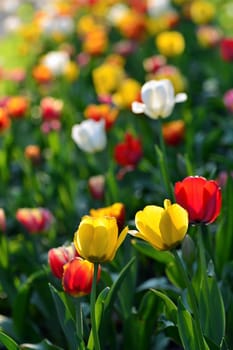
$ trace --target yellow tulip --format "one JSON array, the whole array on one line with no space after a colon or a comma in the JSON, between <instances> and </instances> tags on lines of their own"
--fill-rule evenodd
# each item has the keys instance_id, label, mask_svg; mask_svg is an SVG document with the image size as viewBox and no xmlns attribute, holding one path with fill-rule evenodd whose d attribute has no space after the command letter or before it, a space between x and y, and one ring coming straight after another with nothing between
<instances>
[{"instance_id":1,"label":"yellow tulip","mask_svg":"<svg viewBox=\"0 0 233 350\"><path fill-rule=\"evenodd\" d=\"M124 240L128 231L128 227L125 227L122 231L118 237L118 228L117 221L115 217L110 217L106 216L100 217L93 217L86 215L82 219L78 228L74 236L74 245L80 256L87 260L91 262L99 262L99 263L111 261L113 260L118 249Z\"/></svg>"},{"instance_id":2,"label":"yellow tulip","mask_svg":"<svg viewBox=\"0 0 233 350\"><path fill-rule=\"evenodd\" d=\"M129 234L142 239L146 241L156 249L161 250L168 250L174 247L182 241L188 229L188 214L186 210L177 204L171 204L170 200L166 199L164 202L164 208L154 205L150 205L146 206L143 210L137 212L135 217L135 221L136 227L138 231L130 230Z\"/></svg>"}]
</instances>

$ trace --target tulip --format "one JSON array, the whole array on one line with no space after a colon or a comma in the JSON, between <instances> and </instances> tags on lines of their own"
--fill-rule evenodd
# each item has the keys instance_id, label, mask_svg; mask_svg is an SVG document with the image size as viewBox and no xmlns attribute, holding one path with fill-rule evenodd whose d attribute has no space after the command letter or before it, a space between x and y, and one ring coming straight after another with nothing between
<instances>
[{"instance_id":1,"label":"tulip","mask_svg":"<svg viewBox=\"0 0 233 350\"><path fill-rule=\"evenodd\" d=\"M180 144L184 137L185 130L185 126L184 121L180 120L177 120L173 121L163 124L162 129L162 131L165 143L172 146L176 146Z\"/></svg>"},{"instance_id":2,"label":"tulip","mask_svg":"<svg viewBox=\"0 0 233 350\"><path fill-rule=\"evenodd\" d=\"M52 72L53 76L59 76L63 74L66 66L68 63L70 59L68 54L64 51L49 51L42 59L41 64L48 68L51 72Z\"/></svg>"},{"instance_id":3,"label":"tulip","mask_svg":"<svg viewBox=\"0 0 233 350\"><path fill-rule=\"evenodd\" d=\"M7 111L10 117L15 118L19 118L24 117L28 109L28 101L26 97L22 96L11 96L7 102Z\"/></svg>"},{"instance_id":4,"label":"tulip","mask_svg":"<svg viewBox=\"0 0 233 350\"><path fill-rule=\"evenodd\" d=\"M126 166L131 166L135 168L141 159L143 155L142 145L140 140L129 133L125 133L124 141L117 144L114 149L114 158L118 165L125 167Z\"/></svg>"},{"instance_id":5,"label":"tulip","mask_svg":"<svg viewBox=\"0 0 233 350\"><path fill-rule=\"evenodd\" d=\"M63 107L63 101L59 99L54 98L49 96L46 96L48 97L44 97L40 102L40 106L41 114L43 120L49 120L60 119Z\"/></svg>"},{"instance_id":6,"label":"tulip","mask_svg":"<svg viewBox=\"0 0 233 350\"><path fill-rule=\"evenodd\" d=\"M3 208L0 208L0 230L1 232L5 232L6 230L6 219L5 212Z\"/></svg>"},{"instance_id":7,"label":"tulip","mask_svg":"<svg viewBox=\"0 0 233 350\"><path fill-rule=\"evenodd\" d=\"M86 109L84 110L84 114L87 119L91 119L97 121L104 120L105 122L105 128L107 132L111 127L112 127L115 122L117 118L119 113L118 109L111 107L108 103L104 103L99 105L95 104L92 104L88 105Z\"/></svg>"},{"instance_id":8,"label":"tulip","mask_svg":"<svg viewBox=\"0 0 233 350\"><path fill-rule=\"evenodd\" d=\"M49 210L44 208L22 208L17 210L16 215L17 220L31 233L43 232L44 231L48 229L53 221L53 216Z\"/></svg>"},{"instance_id":9,"label":"tulip","mask_svg":"<svg viewBox=\"0 0 233 350\"><path fill-rule=\"evenodd\" d=\"M125 217L126 213L124 204L119 202L118 202L109 206L101 208L95 209L91 209L89 213L90 216L95 217L101 217L106 216L115 217L117 220L117 222L119 230L123 229L123 228L125 221Z\"/></svg>"},{"instance_id":10,"label":"tulip","mask_svg":"<svg viewBox=\"0 0 233 350\"><path fill-rule=\"evenodd\" d=\"M182 241L188 229L188 214L186 210L177 204L171 204L170 200L166 199L164 202L164 208L159 206L151 205L146 206L144 209L137 212L135 217L135 221L136 227L138 231L134 230L130 230L129 233L133 236L140 238L148 242L152 246L156 249L161 251L170 249L174 247Z\"/></svg>"},{"instance_id":11,"label":"tulip","mask_svg":"<svg viewBox=\"0 0 233 350\"><path fill-rule=\"evenodd\" d=\"M105 124L104 120L96 121L90 119L82 122L73 126L71 135L74 142L78 145L80 149L86 152L91 153L101 151L106 147L107 139L105 129Z\"/></svg>"},{"instance_id":12,"label":"tulip","mask_svg":"<svg viewBox=\"0 0 233 350\"><path fill-rule=\"evenodd\" d=\"M117 221L115 217L110 217L106 216L102 217L93 217L86 215L82 219L78 228L74 236L74 241L75 247L81 257L91 262L107 262L113 260L118 249L124 240L128 231L128 227L125 227L122 231L118 237L118 228Z\"/></svg>"},{"instance_id":13,"label":"tulip","mask_svg":"<svg viewBox=\"0 0 233 350\"><path fill-rule=\"evenodd\" d=\"M224 105L229 113L233 113L233 89L230 89L226 91L223 97L223 101Z\"/></svg>"},{"instance_id":14,"label":"tulip","mask_svg":"<svg viewBox=\"0 0 233 350\"><path fill-rule=\"evenodd\" d=\"M185 41L183 36L180 32L176 31L163 31L157 35L155 41L156 45L158 49L159 53L167 57L172 57L180 55L184 52L185 46Z\"/></svg>"},{"instance_id":15,"label":"tulip","mask_svg":"<svg viewBox=\"0 0 233 350\"><path fill-rule=\"evenodd\" d=\"M31 161L33 165L39 164L41 160L41 150L39 146L35 145L28 145L27 147L26 145L24 152L25 158L26 158Z\"/></svg>"},{"instance_id":16,"label":"tulip","mask_svg":"<svg viewBox=\"0 0 233 350\"><path fill-rule=\"evenodd\" d=\"M220 49L221 57L222 57L224 61L228 62L232 62L233 60L233 38L231 37L226 37L222 39L220 43Z\"/></svg>"},{"instance_id":17,"label":"tulip","mask_svg":"<svg viewBox=\"0 0 233 350\"><path fill-rule=\"evenodd\" d=\"M90 193L94 199L98 199L100 200L104 198L105 192L105 179L104 175L98 175L94 176L91 176L88 181L88 186Z\"/></svg>"},{"instance_id":18,"label":"tulip","mask_svg":"<svg viewBox=\"0 0 233 350\"><path fill-rule=\"evenodd\" d=\"M139 113L143 113L153 119L158 119L159 117L166 118L172 113L175 103L179 103L184 101L187 99L187 95L184 93L179 93L175 95L173 86L170 80L166 79L161 80L152 80L147 82L142 86L141 93L142 103L136 101L132 103L132 111L137 114Z\"/></svg>"},{"instance_id":19,"label":"tulip","mask_svg":"<svg viewBox=\"0 0 233 350\"><path fill-rule=\"evenodd\" d=\"M187 210L189 217L189 222L192 224L204 223L206 224L213 223L220 213L221 208L222 198L221 190L217 182L213 180L208 180L203 177L199 176L189 176L182 181L176 183L174 189L176 201L177 203Z\"/></svg>"},{"instance_id":20,"label":"tulip","mask_svg":"<svg viewBox=\"0 0 233 350\"><path fill-rule=\"evenodd\" d=\"M10 128L11 124L11 120L9 116L8 115L7 110L6 112L5 108L0 107L0 133L1 133Z\"/></svg>"},{"instance_id":21,"label":"tulip","mask_svg":"<svg viewBox=\"0 0 233 350\"><path fill-rule=\"evenodd\" d=\"M48 253L48 261L51 271L55 277L61 279L63 275L63 266L74 258L78 256L78 254L73 244L72 244L68 246L62 246L55 248L50 249Z\"/></svg>"},{"instance_id":22,"label":"tulip","mask_svg":"<svg viewBox=\"0 0 233 350\"><path fill-rule=\"evenodd\" d=\"M89 294L91 291L94 274L94 264L90 262L79 257L78 256L64 265L64 270L62 279L62 283L64 291L69 294L76 297L80 297L84 295ZM97 282L100 278L101 268L99 264L98 269Z\"/></svg>"}]
</instances>

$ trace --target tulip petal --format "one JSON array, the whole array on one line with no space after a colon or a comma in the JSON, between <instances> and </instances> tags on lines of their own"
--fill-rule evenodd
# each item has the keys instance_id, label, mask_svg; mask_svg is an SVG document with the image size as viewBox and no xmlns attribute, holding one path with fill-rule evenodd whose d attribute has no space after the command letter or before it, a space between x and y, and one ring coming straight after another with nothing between
<instances>
[{"instance_id":1,"label":"tulip petal","mask_svg":"<svg viewBox=\"0 0 233 350\"><path fill-rule=\"evenodd\" d=\"M180 103L186 101L187 99L187 94L185 93L178 93L175 97L175 101L176 103Z\"/></svg>"},{"instance_id":2,"label":"tulip petal","mask_svg":"<svg viewBox=\"0 0 233 350\"><path fill-rule=\"evenodd\" d=\"M159 227L159 223L164 209L161 207L150 205L145 207L142 211L137 212L137 213L135 217L135 223L137 228L139 232L135 235L136 237L141 238L147 241L153 246L157 249L161 250L165 249L165 247L162 241L161 237L161 233Z\"/></svg>"},{"instance_id":3,"label":"tulip petal","mask_svg":"<svg viewBox=\"0 0 233 350\"><path fill-rule=\"evenodd\" d=\"M137 114L144 113L145 109L145 105L143 103L137 102L133 102L131 106L132 107L132 111Z\"/></svg>"},{"instance_id":4,"label":"tulip petal","mask_svg":"<svg viewBox=\"0 0 233 350\"><path fill-rule=\"evenodd\" d=\"M165 244L170 248L174 246L181 241L182 241L187 231L188 227L188 214L186 210L179 205L178 204L174 204L167 207L167 208L162 215L159 227L161 232L162 238Z\"/></svg>"}]
</instances>

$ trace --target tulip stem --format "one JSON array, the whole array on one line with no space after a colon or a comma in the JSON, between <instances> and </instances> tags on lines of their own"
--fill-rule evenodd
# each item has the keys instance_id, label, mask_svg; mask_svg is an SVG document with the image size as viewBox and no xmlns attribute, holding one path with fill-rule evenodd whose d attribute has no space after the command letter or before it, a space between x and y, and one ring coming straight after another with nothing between
<instances>
[{"instance_id":1,"label":"tulip stem","mask_svg":"<svg viewBox=\"0 0 233 350\"><path fill-rule=\"evenodd\" d=\"M90 301L91 313L91 320L92 330L94 342L94 346L95 350L101 350L98 333L96 322L95 306L96 298L96 289L97 281L98 269L99 265L98 263L94 263L94 273L92 285Z\"/></svg>"},{"instance_id":2,"label":"tulip stem","mask_svg":"<svg viewBox=\"0 0 233 350\"><path fill-rule=\"evenodd\" d=\"M171 186L170 178L168 168L167 158L166 151L162 129L162 122L159 118L158 121L159 128L158 132L159 134L160 150L157 146L156 149L156 150L158 157L161 172L166 188L169 198L174 200L174 195Z\"/></svg>"},{"instance_id":3,"label":"tulip stem","mask_svg":"<svg viewBox=\"0 0 233 350\"><path fill-rule=\"evenodd\" d=\"M187 272L179 255L175 249L173 251L174 256L176 260L179 271L184 281L187 288L189 297L190 297L190 301L193 314L197 332L198 336L199 349L205 349L205 343L202 330L201 328L200 319L197 302L193 287Z\"/></svg>"}]
</instances>

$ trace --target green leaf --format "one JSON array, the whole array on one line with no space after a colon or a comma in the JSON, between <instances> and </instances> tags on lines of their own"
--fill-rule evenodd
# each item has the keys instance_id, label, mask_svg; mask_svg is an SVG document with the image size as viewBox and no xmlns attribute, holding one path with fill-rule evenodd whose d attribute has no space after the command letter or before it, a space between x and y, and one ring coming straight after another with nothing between
<instances>
[{"instance_id":1,"label":"green leaf","mask_svg":"<svg viewBox=\"0 0 233 350\"><path fill-rule=\"evenodd\" d=\"M56 346L50 342L46 339L41 342L36 344L21 344L19 348L21 350L63 350L63 349L57 346Z\"/></svg>"},{"instance_id":2,"label":"green leaf","mask_svg":"<svg viewBox=\"0 0 233 350\"><path fill-rule=\"evenodd\" d=\"M157 290L152 289L151 291L156 294L158 298L159 298L164 302L166 309L166 315L168 320L171 320L175 325L177 322L177 307L171 299L165 294L164 293Z\"/></svg>"},{"instance_id":3,"label":"green leaf","mask_svg":"<svg viewBox=\"0 0 233 350\"><path fill-rule=\"evenodd\" d=\"M4 345L5 346L7 350L17 350L19 349L17 343L9 336L2 331L0 329L0 343Z\"/></svg>"},{"instance_id":4,"label":"green leaf","mask_svg":"<svg viewBox=\"0 0 233 350\"><path fill-rule=\"evenodd\" d=\"M194 321L190 312L186 309L182 303L181 298L179 298L178 303L178 311L177 316L178 314L177 320L178 328L181 340L185 350L195 350L200 349L199 343L198 340L198 332ZM201 350L209 350L209 348L205 342L205 348Z\"/></svg>"},{"instance_id":5,"label":"green leaf","mask_svg":"<svg viewBox=\"0 0 233 350\"><path fill-rule=\"evenodd\" d=\"M134 248L140 252L148 257L153 259L157 261L162 263L167 264L174 260L174 258L172 254L168 251L159 251L154 248L146 242L133 239L132 238L131 242Z\"/></svg>"},{"instance_id":6,"label":"green leaf","mask_svg":"<svg viewBox=\"0 0 233 350\"><path fill-rule=\"evenodd\" d=\"M50 284L49 285L52 295L56 308L58 316L59 321L64 334L66 338L69 345L69 349L72 350L77 350L79 346L82 342L82 340L78 338L76 331L75 321L72 315L68 305L66 301L66 297L64 292L60 292L54 287Z\"/></svg>"},{"instance_id":7,"label":"green leaf","mask_svg":"<svg viewBox=\"0 0 233 350\"><path fill-rule=\"evenodd\" d=\"M108 287L106 287L99 295L96 301L95 306L96 323L97 331L98 331L100 326L104 308L104 303L109 292L110 288ZM94 342L93 335L92 331L91 331L88 342L88 347L87 345L88 350L90 350L94 349Z\"/></svg>"},{"instance_id":8,"label":"green leaf","mask_svg":"<svg viewBox=\"0 0 233 350\"><path fill-rule=\"evenodd\" d=\"M33 328L31 324L29 324L27 315L28 311L30 298L33 285L37 280L42 278L46 275L46 271L42 270L35 272L29 276L25 283L21 285L16 296L15 295L13 306L13 321L16 329L19 335L23 337L26 333L31 332L32 332Z\"/></svg>"},{"instance_id":9,"label":"green leaf","mask_svg":"<svg viewBox=\"0 0 233 350\"><path fill-rule=\"evenodd\" d=\"M223 340L225 333L225 310L223 301L221 293L215 277L209 277L205 276L207 277L203 277L202 282L200 286L199 303L200 320L204 334L210 340L219 347Z\"/></svg>"},{"instance_id":10,"label":"green leaf","mask_svg":"<svg viewBox=\"0 0 233 350\"><path fill-rule=\"evenodd\" d=\"M224 213L217 228L216 237L216 247L215 251L216 259L215 258L217 271L221 272L225 263L233 260L233 217L232 213L233 201L233 179L228 175L228 180L223 192L223 203L222 212Z\"/></svg>"},{"instance_id":11,"label":"green leaf","mask_svg":"<svg viewBox=\"0 0 233 350\"><path fill-rule=\"evenodd\" d=\"M158 309L157 297L152 291L148 291L143 297L140 303L139 307L138 312L133 312L129 317L124 320L123 330L124 334L124 349L132 349L136 350L147 349L151 348L154 330L156 325L156 322L159 316Z\"/></svg>"},{"instance_id":12,"label":"green leaf","mask_svg":"<svg viewBox=\"0 0 233 350\"><path fill-rule=\"evenodd\" d=\"M104 311L107 311L112 306L115 301L116 296L120 287L126 276L130 268L135 261L136 258L134 256L128 263L121 271L117 278L112 285L105 301L104 306Z\"/></svg>"},{"instance_id":13,"label":"green leaf","mask_svg":"<svg viewBox=\"0 0 233 350\"><path fill-rule=\"evenodd\" d=\"M175 286L182 289L186 288L184 281L181 275L178 267L175 261L171 261L166 267L166 274L171 283Z\"/></svg>"}]
</instances>

